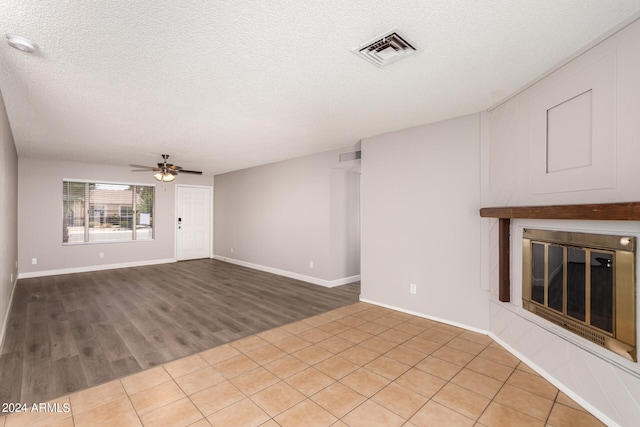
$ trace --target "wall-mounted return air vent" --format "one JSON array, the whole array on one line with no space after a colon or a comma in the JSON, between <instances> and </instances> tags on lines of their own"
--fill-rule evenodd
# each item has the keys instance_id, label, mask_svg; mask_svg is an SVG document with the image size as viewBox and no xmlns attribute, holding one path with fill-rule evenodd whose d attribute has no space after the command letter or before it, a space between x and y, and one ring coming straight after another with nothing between
<instances>
[{"instance_id":1,"label":"wall-mounted return air vent","mask_svg":"<svg viewBox=\"0 0 640 427\"><path fill-rule=\"evenodd\" d=\"M349 152L345 153L341 153L339 156L339 162L343 162L361 159L361 151L359 150L357 151Z\"/></svg>"},{"instance_id":2,"label":"wall-mounted return air vent","mask_svg":"<svg viewBox=\"0 0 640 427\"><path fill-rule=\"evenodd\" d=\"M404 37L400 36L396 30L394 29L352 50L352 52L364 58L379 67L389 64L416 52L416 48Z\"/></svg>"}]
</instances>

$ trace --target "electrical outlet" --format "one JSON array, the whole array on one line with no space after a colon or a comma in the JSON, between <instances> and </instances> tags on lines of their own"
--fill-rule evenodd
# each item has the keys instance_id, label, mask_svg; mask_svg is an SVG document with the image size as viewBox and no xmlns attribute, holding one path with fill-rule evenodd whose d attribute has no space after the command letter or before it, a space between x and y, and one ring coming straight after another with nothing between
<instances>
[{"instance_id":1,"label":"electrical outlet","mask_svg":"<svg viewBox=\"0 0 640 427\"><path fill-rule=\"evenodd\" d=\"M12 285L13 281L13 273L11 273L10 276L10 282Z\"/></svg>"},{"instance_id":2,"label":"electrical outlet","mask_svg":"<svg viewBox=\"0 0 640 427\"><path fill-rule=\"evenodd\" d=\"M314 262L312 261L310 261L309 266L312 270L314 267Z\"/></svg>"},{"instance_id":3,"label":"electrical outlet","mask_svg":"<svg viewBox=\"0 0 640 427\"><path fill-rule=\"evenodd\" d=\"M32 258L31 263L32 261L32 265L37 265L38 261L38 259L36 258Z\"/></svg>"},{"instance_id":4,"label":"electrical outlet","mask_svg":"<svg viewBox=\"0 0 640 427\"><path fill-rule=\"evenodd\" d=\"M417 288L416 284L411 283L410 286L410 293L412 294L416 294L417 292Z\"/></svg>"},{"instance_id":5,"label":"electrical outlet","mask_svg":"<svg viewBox=\"0 0 640 427\"><path fill-rule=\"evenodd\" d=\"M234 253L234 248L230 248L230 252L233 253Z\"/></svg>"},{"instance_id":6,"label":"electrical outlet","mask_svg":"<svg viewBox=\"0 0 640 427\"><path fill-rule=\"evenodd\" d=\"M100 252L99 255L100 258L104 258L104 252Z\"/></svg>"}]
</instances>

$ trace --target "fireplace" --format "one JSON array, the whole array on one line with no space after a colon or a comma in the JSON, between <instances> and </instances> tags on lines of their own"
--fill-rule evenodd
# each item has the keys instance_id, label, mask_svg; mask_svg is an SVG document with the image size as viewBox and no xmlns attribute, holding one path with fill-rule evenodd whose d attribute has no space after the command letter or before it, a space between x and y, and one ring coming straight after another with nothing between
<instances>
[{"instance_id":1,"label":"fireplace","mask_svg":"<svg viewBox=\"0 0 640 427\"><path fill-rule=\"evenodd\" d=\"M634 237L544 230L525 229L523 236L523 279L522 292L523 308L578 335L633 361L637 361L635 306L636 302L635 277L635 259L636 241Z\"/></svg>"}]
</instances>

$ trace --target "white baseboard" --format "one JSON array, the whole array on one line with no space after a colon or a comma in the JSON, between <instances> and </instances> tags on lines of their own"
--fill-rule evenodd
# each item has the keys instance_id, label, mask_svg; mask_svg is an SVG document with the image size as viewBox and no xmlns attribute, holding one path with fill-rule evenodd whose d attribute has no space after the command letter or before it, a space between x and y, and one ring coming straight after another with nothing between
<instances>
[{"instance_id":1,"label":"white baseboard","mask_svg":"<svg viewBox=\"0 0 640 427\"><path fill-rule=\"evenodd\" d=\"M8 303L7 308L0 332L0 349L2 349L4 345L4 340L6 335L6 331L8 324L9 316L18 279L17 275L13 282L9 300Z\"/></svg>"},{"instance_id":2,"label":"white baseboard","mask_svg":"<svg viewBox=\"0 0 640 427\"><path fill-rule=\"evenodd\" d=\"M362 280L360 275L355 275L353 276L347 277L345 278L337 279L330 281L324 281L327 285L323 284L321 285L328 287L332 287L339 286Z\"/></svg>"},{"instance_id":3,"label":"white baseboard","mask_svg":"<svg viewBox=\"0 0 640 427\"><path fill-rule=\"evenodd\" d=\"M114 264L109 264L70 268L64 269L48 270L33 272L18 273L18 279L58 275L76 273L97 271L114 269L134 267L171 263L178 261L174 258L167 259L163 259L131 262Z\"/></svg>"},{"instance_id":4,"label":"white baseboard","mask_svg":"<svg viewBox=\"0 0 640 427\"><path fill-rule=\"evenodd\" d=\"M360 275L359 275L332 280L327 280L301 274L275 268L252 263L244 261L217 255L215 255L211 258L218 260L245 267L251 268L257 270L275 274L307 282L326 287L334 287L354 282L360 280Z\"/></svg>"},{"instance_id":5,"label":"white baseboard","mask_svg":"<svg viewBox=\"0 0 640 427\"><path fill-rule=\"evenodd\" d=\"M620 427L618 424L571 390L558 381L546 371L502 340L491 332L487 335L531 368L557 388L564 393L605 424L610 427Z\"/></svg>"},{"instance_id":6,"label":"white baseboard","mask_svg":"<svg viewBox=\"0 0 640 427\"><path fill-rule=\"evenodd\" d=\"M366 299L360 298L360 301L363 302L383 307L408 314L427 319L450 325L481 334L485 335L489 335L489 331L456 322L450 320L437 317L413 311L383 303Z\"/></svg>"}]
</instances>

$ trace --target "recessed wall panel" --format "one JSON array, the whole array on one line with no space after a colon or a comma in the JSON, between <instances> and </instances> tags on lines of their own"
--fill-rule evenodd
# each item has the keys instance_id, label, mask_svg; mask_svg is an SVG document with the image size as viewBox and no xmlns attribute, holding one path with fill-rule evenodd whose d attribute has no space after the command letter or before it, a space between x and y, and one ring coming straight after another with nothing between
<instances>
[{"instance_id":1,"label":"recessed wall panel","mask_svg":"<svg viewBox=\"0 0 640 427\"><path fill-rule=\"evenodd\" d=\"M557 105L547 110L547 173L559 172L573 169L589 167L592 165L592 91L590 90Z\"/></svg>"},{"instance_id":2,"label":"recessed wall panel","mask_svg":"<svg viewBox=\"0 0 640 427\"><path fill-rule=\"evenodd\" d=\"M552 84L540 84L537 91L530 97L530 182L532 194L546 194L607 189L611 189L616 187L616 96L616 54L614 50L583 66L574 73Z\"/></svg>"}]
</instances>

